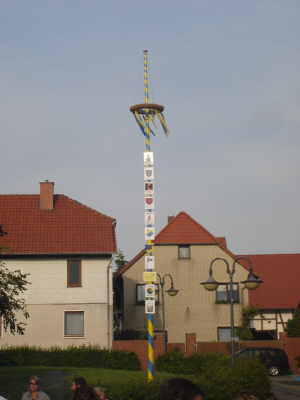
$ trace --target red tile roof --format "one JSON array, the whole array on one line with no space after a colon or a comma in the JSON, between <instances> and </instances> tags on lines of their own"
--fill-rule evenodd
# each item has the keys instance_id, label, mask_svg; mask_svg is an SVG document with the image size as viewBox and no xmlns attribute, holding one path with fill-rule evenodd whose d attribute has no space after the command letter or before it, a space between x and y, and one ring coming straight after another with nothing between
<instances>
[{"instance_id":1,"label":"red tile roof","mask_svg":"<svg viewBox=\"0 0 300 400\"><path fill-rule=\"evenodd\" d=\"M252 260L254 273L256 274L264 281L258 289L249 292L250 296L250 304L264 309L290 309L296 307L300 299L300 254L264 254L262 255L246 255Z\"/></svg>"},{"instance_id":2,"label":"red tile roof","mask_svg":"<svg viewBox=\"0 0 300 400\"><path fill-rule=\"evenodd\" d=\"M173 218L158 234L155 239L155 244L218 244L217 239L202 226L185 212L182 211Z\"/></svg>"},{"instance_id":3,"label":"red tile roof","mask_svg":"<svg viewBox=\"0 0 300 400\"><path fill-rule=\"evenodd\" d=\"M218 245L228 254L235 258L234 254L229 251L226 246L226 241L225 237L217 238L210 233L201 225L186 213L187 212L182 211L174 217L170 218L168 224L159 232L154 241L155 245L172 245L189 244L194 245L201 244ZM120 269L118 270L117 275L121 275L137 262L145 253L144 248L131 260Z\"/></svg>"},{"instance_id":4,"label":"red tile roof","mask_svg":"<svg viewBox=\"0 0 300 400\"><path fill-rule=\"evenodd\" d=\"M70 254L97 254L112 253L116 251L115 224L115 220L88 207L64 195L54 195L54 206L53 210L41 210L39 206L40 195L0 195L0 224L7 235L0 237L0 247L6 247L10 249L5 254L13 255Z\"/></svg>"}]
</instances>

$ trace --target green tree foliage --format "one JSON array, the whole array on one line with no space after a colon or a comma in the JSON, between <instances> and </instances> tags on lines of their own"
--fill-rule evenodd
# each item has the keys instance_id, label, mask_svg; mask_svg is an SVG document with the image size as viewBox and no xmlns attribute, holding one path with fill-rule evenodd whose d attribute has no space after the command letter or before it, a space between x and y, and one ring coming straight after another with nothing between
<instances>
[{"instance_id":1,"label":"green tree foliage","mask_svg":"<svg viewBox=\"0 0 300 400\"><path fill-rule=\"evenodd\" d=\"M24 334L26 324L22 321L18 320L16 314L18 314L26 319L30 316L26 309L25 300L19 296L26 290L29 283L27 279L28 274L24 274L19 270L10 271L2 260L0 263L0 315L2 318L4 329L9 331L13 334Z\"/></svg>"},{"instance_id":2,"label":"green tree foliage","mask_svg":"<svg viewBox=\"0 0 300 400\"><path fill-rule=\"evenodd\" d=\"M260 309L255 307L249 306L248 307L244 307L242 311L242 322L241 327L236 328L236 333L238 337L242 340L249 340L253 339L253 335L250 329L250 323L253 318L260 313Z\"/></svg>"},{"instance_id":3,"label":"green tree foliage","mask_svg":"<svg viewBox=\"0 0 300 400\"><path fill-rule=\"evenodd\" d=\"M115 257L115 266L116 270L117 270L127 263L127 261L122 250L119 250Z\"/></svg>"},{"instance_id":4,"label":"green tree foliage","mask_svg":"<svg viewBox=\"0 0 300 400\"><path fill-rule=\"evenodd\" d=\"M286 328L287 336L292 337L300 337L300 302L299 302L295 311L292 319L288 320Z\"/></svg>"}]
</instances>

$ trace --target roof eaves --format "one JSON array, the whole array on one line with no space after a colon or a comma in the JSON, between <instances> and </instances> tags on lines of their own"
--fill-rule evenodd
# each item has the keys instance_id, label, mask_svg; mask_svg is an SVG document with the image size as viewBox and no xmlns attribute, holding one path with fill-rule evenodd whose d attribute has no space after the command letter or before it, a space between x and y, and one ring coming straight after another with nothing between
<instances>
[{"instance_id":1,"label":"roof eaves","mask_svg":"<svg viewBox=\"0 0 300 400\"><path fill-rule=\"evenodd\" d=\"M146 252L145 248L144 250L143 248L136 256L131 259L128 263L123 266L116 272L116 276L118 276L122 275L143 256Z\"/></svg>"}]
</instances>

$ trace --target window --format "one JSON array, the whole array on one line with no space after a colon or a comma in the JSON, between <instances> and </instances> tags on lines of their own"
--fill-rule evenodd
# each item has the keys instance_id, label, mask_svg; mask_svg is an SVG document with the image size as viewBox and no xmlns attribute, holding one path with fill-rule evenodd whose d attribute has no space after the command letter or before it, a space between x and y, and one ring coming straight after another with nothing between
<instances>
[{"instance_id":1,"label":"window","mask_svg":"<svg viewBox=\"0 0 300 400\"><path fill-rule=\"evenodd\" d=\"M67 269L67 286L70 287L80 287L81 285L81 260L68 260Z\"/></svg>"},{"instance_id":2,"label":"window","mask_svg":"<svg viewBox=\"0 0 300 400\"><path fill-rule=\"evenodd\" d=\"M218 341L224 342L228 342L231 341L231 328L229 327L218 327ZM238 341L238 337L235 336L234 339L236 341Z\"/></svg>"},{"instance_id":3,"label":"window","mask_svg":"<svg viewBox=\"0 0 300 400\"><path fill-rule=\"evenodd\" d=\"M182 245L178 246L178 259L190 259L190 246L188 245Z\"/></svg>"},{"instance_id":4,"label":"window","mask_svg":"<svg viewBox=\"0 0 300 400\"><path fill-rule=\"evenodd\" d=\"M64 315L64 335L70 337L83 337L84 335L84 312L82 311L66 311Z\"/></svg>"},{"instance_id":5,"label":"window","mask_svg":"<svg viewBox=\"0 0 300 400\"><path fill-rule=\"evenodd\" d=\"M143 284L137 284L136 287L136 304L139 304L144 305L145 303L145 285ZM156 300L155 298L157 305L159 302L159 287L157 283L156 286Z\"/></svg>"},{"instance_id":6,"label":"window","mask_svg":"<svg viewBox=\"0 0 300 400\"><path fill-rule=\"evenodd\" d=\"M216 292L216 303L222 304L223 303L230 303L230 284L219 284L219 285ZM235 303L239 303L239 287L238 283L233 283L233 302Z\"/></svg>"}]
</instances>

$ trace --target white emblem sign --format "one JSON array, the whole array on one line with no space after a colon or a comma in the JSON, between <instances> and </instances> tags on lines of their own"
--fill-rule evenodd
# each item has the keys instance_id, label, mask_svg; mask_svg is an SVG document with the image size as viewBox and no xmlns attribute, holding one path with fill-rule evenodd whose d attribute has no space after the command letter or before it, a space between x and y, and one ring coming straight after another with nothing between
<instances>
[{"instance_id":1,"label":"white emblem sign","mask_svg":"<svg viewBox=\"0 0 300 400\"><path fill-rule=\"evenodd\" d=\"M153 152L144 152L144 166L147 167L153 166Z\"/></svg>"},{"instance_id":2,"label":"white emblem sign","mask_svg":"<svg viewBox=\"0 0 300 400\"><path fill-rule=\"evenodd\" d=\"M145 300L145 313L148 314L155 314L155 300Z\"/></svg>"},{"instance_id":3,"label":"white emblem sign","mask_svg":"<svg viewBox=\"0 0 300 400\"><path fill-rule=\"evenodd\" d=\"M146 212L145 215L145 226L148 227L153 227L155 223L154 213L152 212Z\"/></svg>"},{"instance_id":4,"label":"white emblem sign","mask_svg":"<svg viewBox=\"0 0 300 400\"><path fill-rule=\"evenodd\" d=\"M153 182L145 182L144 190L145 196L149 196L147 195L153 196L154 193Z\"/></svg>"},{"instance_id":5,"label":"white emblem sign","mask_svg":"<svg viewBox=\"0 0 300 400\"><path fill-rule=\"evenodd\" d=\"M145 256L145 270L148 271L153 271L155 268L155 260L154 256Z\"/></svg>"},{"instance_id":6,"label":"white emblem sign","mask_svg":"<svg viewBox=\"0 0 300 400\"><path fill-rule=\"evenodd\" d=\"M151 300L155 300L156 290L156 285L154 284L146 284L145 287L145 298L146 300L150 299Z\"/></svg>"},{"instance_id":7,"label":"white emblem sign","mask_svg":"<svg viewBox=\"0 0 300 400\"><path fill-rule=\"evenodd\" d=\"M144 170L144 180L148 181L149 180L153 180L154 178L154 171L153 167L145 167Z\"/></svg>"},{"instance_id":8,"label":"white emblem sign","mask_svg":"<svg viewBox=\"0 0 300 400\"><path fill-rule=\"evenodd\" d=\"M145 197L145 209L148 210L153 210L154 208L154 198L152 197Z\"/></svg>"},{"instance_id":9,"label":"white emblem sign","mask_svg":"<svg viewBox=\"0 0 300 400\"><path fill-rule=\"evenodd\" d=\"M155 231L154 227L149 227L151 228L146 227L148 228L145 228L145 240L154 240L155 236Z\"/></svg>"}]
</instances>

